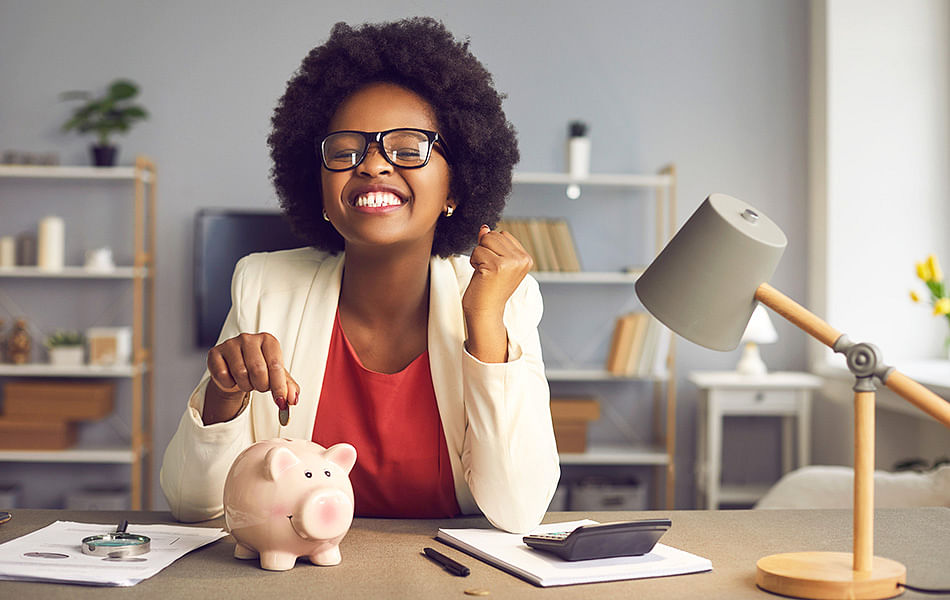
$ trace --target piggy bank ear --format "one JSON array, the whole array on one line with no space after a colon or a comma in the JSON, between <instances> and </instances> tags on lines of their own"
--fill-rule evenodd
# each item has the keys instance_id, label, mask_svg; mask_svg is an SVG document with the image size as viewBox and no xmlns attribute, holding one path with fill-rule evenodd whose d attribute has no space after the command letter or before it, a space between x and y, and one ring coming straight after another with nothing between
<instances>
[{"instance_id":1,"label":"piggy bank ear","mask_svg":"<svg viewBox=\"0 0 950 600\"><path fill-rule=\"evenodd\" d=\"M356 462L356 450L352 445L345 443L339 443L332 446L326 450L325 456L328 460L341 467L348 474Z\"/></svg>"},{"instance_id":2,"label":"piggy bank ear","mask_svg":"<svg viewBox=\"0 0 950 600\"><path fill-rule=\"evenodd\" d=\"M288 469L301 462L300 460L292 451L285 447L276 447L269 450L266 454L264 460L264 465L265 477L270 480L277 480L280 475Z\"/></svg>"}]
</instances>

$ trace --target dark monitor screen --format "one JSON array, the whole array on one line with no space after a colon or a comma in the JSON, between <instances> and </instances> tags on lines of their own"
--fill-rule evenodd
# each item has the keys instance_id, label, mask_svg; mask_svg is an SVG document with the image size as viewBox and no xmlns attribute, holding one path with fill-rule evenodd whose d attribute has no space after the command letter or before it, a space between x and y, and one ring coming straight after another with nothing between
<instances>
[{"instance_id":1,"label":"dark monitor screen","mask_svg":"<svg viewBox=\"0 0 950 600\"><path fill-rule=\"evenodd\" d=\"M253 252L282 250L306 246L292 231L289 224L279 211L255 212L221 209L201 209L195 217L194 285L196 320L196 346L208 349L216 343L231 304L230 287L232 274L237 261L242 257Z\"/></svg>"}]
</instances>

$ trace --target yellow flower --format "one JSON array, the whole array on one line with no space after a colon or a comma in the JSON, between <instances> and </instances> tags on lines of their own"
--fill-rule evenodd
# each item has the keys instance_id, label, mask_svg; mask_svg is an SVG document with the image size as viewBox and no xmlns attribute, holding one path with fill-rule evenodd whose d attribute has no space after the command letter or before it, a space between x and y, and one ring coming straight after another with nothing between
<instances>
[{"instance_id":1,"label":"yellow flower","mask_svg":"<svg viewBox=\"0 0 950 600\"><path fill-rule=\"evenodd\" d=\"M932 279L932 274L926 262L915 262L917 276L926 283Z\"/></svg>"},{"instance_id":2,"label":"yellow flower","mask_svg":"<svg viewBox=\"0 0 950 600\"><path fill-rule=\"evenodd\" d=\"M942 281L943 275L936 257L934 254L930 254L927 258L927 267L931 276L930 281Z\"/></svg>"},{"instance_id":3,"label":"yellow flower","mask_svg":"<svg viewBox=\"0 0 950 600\"><path fill-rule=\"evenodd\" d=\"M934 306L934 315L941 315L950 314L950 297L945 297L939 299L935 301Z\"/></svg>"},{"instance_id":4,"label":"yellow flower","mask_svg":"<svg viewBox=\"0 0 950 600\"><path fill-rule=\"evenodd\" d=\"M921 300L919 295L914 291L910 291L910 297L912 301L916 303L921 301L919 300Z\"/></svg>"}]
</instances>

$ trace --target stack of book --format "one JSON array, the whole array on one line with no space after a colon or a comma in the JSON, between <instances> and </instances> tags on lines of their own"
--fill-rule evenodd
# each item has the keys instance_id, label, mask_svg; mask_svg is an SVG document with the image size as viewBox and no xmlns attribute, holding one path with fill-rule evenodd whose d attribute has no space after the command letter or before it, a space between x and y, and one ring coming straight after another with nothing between
<instances>
[{"instance_id":1,"label":"stack of book","mask_svg":"<svg viewBox=\"0 0 950 600\"><path fill-rule=\"evenodd\" d=\"M663 377L666 373L666 359L671 339L671 332L657 320L645 312L635 311L620 316L616 321L606 363L606 370L614 375L633 377Z\"/></svg>"},{"instance_id":2,"label":"stack of book","mask_svg":"<svg viewBox=\"0 0 950 600\"><path fill-rule=\"evenodd\" d=\"M496 228L511 233L534 259L536 271L557 272L581 272L577 249L567 221L563 219L518 218L520 219L503 219L498 222Z\"/></svg>"}]
</instances>

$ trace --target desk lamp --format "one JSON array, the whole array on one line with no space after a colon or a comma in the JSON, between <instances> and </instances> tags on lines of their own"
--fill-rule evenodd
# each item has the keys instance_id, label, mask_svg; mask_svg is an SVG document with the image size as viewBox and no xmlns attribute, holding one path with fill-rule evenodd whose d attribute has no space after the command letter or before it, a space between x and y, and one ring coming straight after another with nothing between
<instances>
[{"instance_id":1,"label":"desk lamp","mask_svg":"<svg viewBox=\"0 0 950 600\"><path fill-rule=\"evenodd\" d=\"M881 361L881 352L870 343L856 343L768 284L788 241L777 225L759 211L741 201L722 194L712 194L699 207L636 282L636 292L645 308L676 333L702 346L722 351L735 349L757 304L764 304L813 337L847 358L848 368L855 376L853 552L800 552L771 555L757 561L756 583L759 587L778 594L803 598L888 598L900 595L907 570L901 563L873 555L873 488L875 379L950 428L950 403Z\"/></svg>"},{"instance_id":2,"label":"desk lamp","mask_svg":"<svg viewBox=\"0 0 950 600\"><path fill-rule=\"evenodd\" d=\"M744 347L739 361L736 366L737 373L748 376L763 375L767 374L767 368L761 357L759 350L759 344L768 344L776 342L778 338L777 333L763 305L761 304L755 307L750 320L740 340Z\"/></svg>"}]
</instances>

